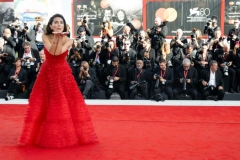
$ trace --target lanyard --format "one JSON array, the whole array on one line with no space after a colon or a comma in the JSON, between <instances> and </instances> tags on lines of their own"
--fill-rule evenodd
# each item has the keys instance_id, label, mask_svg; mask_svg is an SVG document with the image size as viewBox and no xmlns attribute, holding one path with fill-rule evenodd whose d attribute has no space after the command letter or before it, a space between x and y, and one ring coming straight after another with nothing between
<instances>
[{"instance_id":1,"label":"lanyard","mask_svg":"<svg viewBox=\"0 0 240 160\"><path fill-rule=\"evenodd\" d=\"M137 78L141 75L142 71L141 69L140 73L135 77Z\"/></svg>"},{"instance_id":2,"label":"lanyard","mask_svg":"<svg viewBox=\"0 0 240 160\"><path fill-rule=\"evenodd\" d=\"M186 78L188 73L189 72L184 70L184 78Z\"/></svg>"},{"instance_id":3,"label":"lanyard","mask_svg":"<svg viewBox=\"0 0 240 160\"><path fill-rule=\"evenodd\" d=\"M118 70L118 66L116 70L113 74L113 77L117 74Z\"/></svg>"},{"instance_id":4,"label":"lanyard","mask_svg":"<svg viewBox=\"0 0 240 160\"><path fill-rule=\"evenodd\" d=\"M166 74L166 70L162 71L164 70L161 70L160 74L163 79L165 75Z\"/></svg>"}]
</instances>

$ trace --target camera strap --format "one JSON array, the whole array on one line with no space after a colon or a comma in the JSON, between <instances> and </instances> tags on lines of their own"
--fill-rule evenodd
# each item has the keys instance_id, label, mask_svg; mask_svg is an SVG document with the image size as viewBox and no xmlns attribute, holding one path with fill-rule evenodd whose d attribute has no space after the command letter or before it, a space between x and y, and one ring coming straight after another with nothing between
<instances>
[{"instance_id":1,"label":"camera strap","mask_svg":"<svg viewBox=\"0 0 240 160\"><path fill-rule=\"evenodd\" d=\"M188 73L188 69L187 72L185 69L184 72L184 78L186 78Z\"/></svg>"},{"instance_id":2,"label":"camera strap","mask_svg":"<svg viewBox=\"0 0 240 160\"><path fill-rule=\"evenodd\" d=\"M161 70L160 74L163 79L166 73L166 70Z\"/></svg>"},{"instance_id":3,"label":"camera strap","mask_svg":"<svg viewBox=\"0 0 240 160\"><path fill-rule=\"evenodd\" d=\"M116 76L116 75L118 71L118 66L116 70L113 74L113 77Z\"/></svg>"},{"instance_id":4,"label":"camera strap","mask_svg":"<svg viewBox=\"0 0 240 160\"><path fill-rule=\"evenodd\" d=\"M136 76L136 79L138 79L138 78L141 74L143 70L139 71L141 72Z\"/></svg>"}]
</instances>

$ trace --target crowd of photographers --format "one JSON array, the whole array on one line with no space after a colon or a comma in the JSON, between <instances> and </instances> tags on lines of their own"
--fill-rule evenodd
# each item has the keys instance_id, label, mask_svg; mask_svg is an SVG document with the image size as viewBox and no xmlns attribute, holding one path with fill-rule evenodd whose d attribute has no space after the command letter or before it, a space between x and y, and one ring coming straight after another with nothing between
<instances>
[{"instance_id":1,"label":"crowd of photographers","mask_svg":"<svg viewBox=\"0 0 240 160\"><path fill-rule=\"evenodd\" d=\"M166 99L194 99L207 99L222 100L226 91L231 93L240 91L240 57L239 40L240 36L239 27L239 21L235 19L233 27L226 37L221 35L221 29L217 24L217 17L213 16L207 22L203 32L209 38L203 39L201 29L193 28L189 38L183 36L183 32L180 28L176 30L176 35L170 41L165 38L168 33L167 24L158 17L155 18L155 25L150 29L137 31L131 23L127 23L123 29L123 33L114 37L110 21L103 21L99 35L101 40L94 42L92 35L95 26L89 26L85 16L77 31L78 36L73 40L73 44L69 52L67 59L72 70L72 73L85 99L153 99L158 101L162 101ZM43 28L38 23L32 30L25 24L21 27L15 19L3 32L0 42L0 88L4 88L8 90L6 100L16 97L18 93L26 90L30 93L40 67L45 58L43 51L39 46L41 39L37 37L44 33Z\"/></svg>"}]
</instances>

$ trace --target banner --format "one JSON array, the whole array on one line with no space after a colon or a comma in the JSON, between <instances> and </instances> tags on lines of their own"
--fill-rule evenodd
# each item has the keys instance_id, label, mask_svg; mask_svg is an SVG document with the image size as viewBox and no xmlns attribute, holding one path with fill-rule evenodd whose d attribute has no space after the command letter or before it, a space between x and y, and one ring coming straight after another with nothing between
<instances>
[{"instance_id":1,"label":"banner","mask_svg":"<svg viewBox=\"0 0 240 160\"><path fill-rule=\"evenodd\" d=\"M238 0L225 0L225 8L224 25L224 29L225 27L224 34L227 35L228 35L229 30L233 28L234 28L234 21L235 19L239 19L240 21L240 1Z\"/></svg>"},{"instance_id":2,"label":"banner","mask_svg":"<svg viewBox=\"0 0 240 160\"><path fill-rule=\"evenodd\" d=\"M191 33L193 28L199 29L203 32L208 17L212 17L214 15L218 16L218 26L220 23L220 11L221 1L219 0L184 0L182 1L178 0L174 1L174 0L169 1L161 0L157 2L155 0L154 2L150 1L148 2L146 8L147 20L146 22L147 28L152 28L154 25L154 21L155 17L161 17L163 21L167 20L168 34L170 36L175 36L176 34L176 30L180 28L183 30L184 36L190 36Z\"/></svg>"},{"instance_id":3,"label":"banner","mask_svg":"<svg viewBox=\"0 0 240 160\"><path fill-rule=\"evenodd\" d=\"M12 0L1 0L0 3L0 24L2 24L4 26L8 26L12 21L15 16L14 7L14 1Z\"/></svg>"},{"instance_id":4,"label":"banner","mask_svg":"<svg viewBox=\"0 0 240 160\"><path fill-rule=\"evenodd\" d=\"M142 26L142 1L140 0L119 0L121 1L115 0L74 0L73 3L73 11L74 9L73 19L74 31L73 35L77 37L77 30L83 20L84 17L86 17L88 26L93 24L94 28L93 36L99 36L99 35L101 28L102 22L108 20L111 22L114 33L114 35L121 34L122 32L123 27L126 23L130 22L134 25L136 29L140 29Z\"/></svg>"}]
</instances>

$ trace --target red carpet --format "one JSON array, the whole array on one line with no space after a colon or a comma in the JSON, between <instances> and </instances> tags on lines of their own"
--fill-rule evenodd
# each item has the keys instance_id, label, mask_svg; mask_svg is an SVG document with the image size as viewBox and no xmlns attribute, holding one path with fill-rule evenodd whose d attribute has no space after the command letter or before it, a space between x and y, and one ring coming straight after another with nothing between
<instances>
[{"instance_id":1,"label":"red carpet","mask_svg":"<svg viewBox=\"0 0 240 160\"><path fill-rule=\"evenodd\" d=\"M164 160L168 159L181 160L240 160L240 107L157 107L145 106L141 107L137 106L88 106L90 112L92 117L94 126L100 142L96 144L69 148L53 149L26 147L18 146L17 142L21 129L26 105L0 105L0 160L92 160L139 160L143 159L150 160Z\"/></svg>"}]
</instances>

